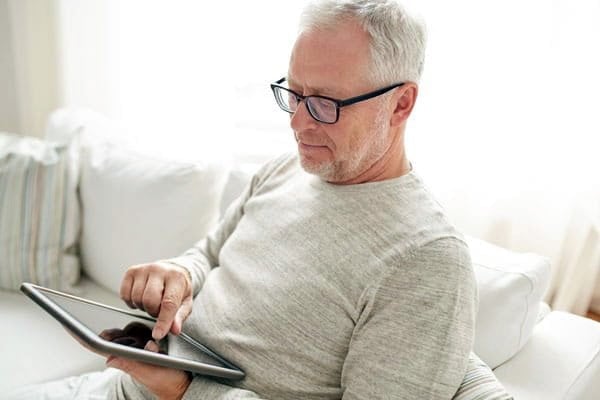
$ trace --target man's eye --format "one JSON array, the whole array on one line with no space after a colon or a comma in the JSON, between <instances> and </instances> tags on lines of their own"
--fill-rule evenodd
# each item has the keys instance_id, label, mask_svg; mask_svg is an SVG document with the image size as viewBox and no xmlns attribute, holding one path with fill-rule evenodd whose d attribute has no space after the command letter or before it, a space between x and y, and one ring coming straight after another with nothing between
<instances>
[{"instance_id":1,"label":"man's eye","mask_svg":"<svg viewBox=\"0 0 600 400\"><path fill-rule=\"evenodd\" d=\"M296 95L290 94L288 100L288 104L293 107L297 106L298 102Z\"/></svg>"}]
</instances>

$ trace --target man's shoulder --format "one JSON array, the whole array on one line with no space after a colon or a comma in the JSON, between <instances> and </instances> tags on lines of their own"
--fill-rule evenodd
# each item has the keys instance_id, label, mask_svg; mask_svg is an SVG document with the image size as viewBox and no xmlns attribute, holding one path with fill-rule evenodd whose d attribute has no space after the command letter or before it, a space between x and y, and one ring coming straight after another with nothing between
<instances>
[{"instance_id":1,"label":"man's shoulder","mask_svg":"<svg viewBox=\"0 0 600 400\"><path fill-rule=\"evenodd\" d=\"M465 243L457 237L448 236L415 246L403 252L402 256L389 263L373 281L365 293L367 296L364 301L379 301L379 305L383 307L395 307L410 304L413 309L421 309L445 302L452 305L458 301L473 309L477 299L476 280L473 271L468 249Z\"/></svg>"}]
</instances>

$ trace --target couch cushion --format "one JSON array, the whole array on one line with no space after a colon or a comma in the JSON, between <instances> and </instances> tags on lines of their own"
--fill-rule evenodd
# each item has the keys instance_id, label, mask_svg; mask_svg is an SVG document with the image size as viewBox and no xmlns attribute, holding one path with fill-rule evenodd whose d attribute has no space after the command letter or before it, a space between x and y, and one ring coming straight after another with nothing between
<instances>
[{"instance_id":1,"label":"couch cushion","mask_svg":"<svg viewBox=\"0 0 600 400\"><path fill-rule=\"evenodd\" d=\"M537 319L541 301L548 284L550 271L550 264L548 259L532 253L517 253L474 238L467 238L471 254L479 292L479 307L477 318L474 350L481 359L493 369L513 356L525 345L531 334Z\"/></svg>"},{"instance_id":2,"label":"couch cushion","mask_svg":"<svg viewBox=\"0 0 600 400\"><path fill-rule=\"evenodd\" d=\"M516 399L573 400L597 400L600 396L600 323L587 318L560 311L553 311L535 326L532 336L524 348L507 363L497 368L494 372L498 379Z\"/></svg>"},{"instance_id":3,"label":"couch cushion","mask_svg":"<svg viewBox=\"0 0 600 400\"><path fill-rule=\"evenodd\" d=\"M66 290L79 279L79 266L77 257L68 253L75 243L79 225L79 210L76 197L77 173L77 147L75 143L62 145L44 141L34 138L0 133L0 288L17 290L23 280L54 288Z\"/></svg>"},{"instance_id":4,"label":"couch cushion","mask_svg":"<svg viewBox=\"0 0 600 400\"><path fill-rule=\"evenodd\" d=\"M86 349L65 331L59 323L26 296L19 292L11 292L0 290L0 313L3 327L0 331L0 394L10 389L20 387L25 384L38 383L105 368L105 359ZM71 290L77 295L121 308L126 308L118 296L100 287L85 277Z\"/></svg>"},{"instance_id":5,"label":"couch cushion","mask_svg":"<svg viewBox=\"0 0 600 400\"><path fill-rule=\"evenodd\" d=\"M227 172L224 164L215 162L187 161L144 154L122 145L86 137L82 152L80 192L82 207L82 222L81 250L84 271L93 279L110 290L118 292L124 271L128 266L176 256L182 253L207 234L219 218L219 204Z\"/></svg>"}]
</instances>

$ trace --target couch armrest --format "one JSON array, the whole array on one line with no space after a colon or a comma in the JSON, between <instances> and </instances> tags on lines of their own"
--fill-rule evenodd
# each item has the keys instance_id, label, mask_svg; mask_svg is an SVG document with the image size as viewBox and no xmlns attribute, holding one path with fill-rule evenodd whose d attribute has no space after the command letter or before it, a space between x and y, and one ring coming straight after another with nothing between
<instances>
[{"instance_id":1,"label":"couch armrest","mask_svg":"<svg viewBox=\"0 0 600 400\"><path fill-rule=\"evenodd\" d=\"M520 352L511 359L494 370L496 377L516 399L547 399L576 399L580 400L597 399L600 391L600 323L565 312L553 311L537 324L530 339Z\"/></svg>"},{"instance_id":2,"label":"couch armrest","mask_svg":"<svg viewBox=\"0 0 600 400\"><path fill-rule=\"evenodd\" d=\"M549 305L546 303L542 301L541 303L540 301L540 306L537 317L536 324L540 323L545 317L551 313L551 309Z\"/></svg>"}]
</instances>

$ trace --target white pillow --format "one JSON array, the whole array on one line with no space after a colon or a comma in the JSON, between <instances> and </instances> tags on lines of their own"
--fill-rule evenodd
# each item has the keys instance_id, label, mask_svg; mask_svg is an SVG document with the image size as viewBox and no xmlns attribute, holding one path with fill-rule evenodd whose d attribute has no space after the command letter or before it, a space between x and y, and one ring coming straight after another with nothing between
<instances>
[{"instance_id":1,"label":"white pillow","mask_svg":"<svg viewBox=\"0 0 600 400\"><path fill-rule=\"evenodd\" d=\"M254 173L261 167L261 163L234 163L227 177L221 200L220 211L221 216L223 216L230 204L240 196L245 188L249 183Z\"/></svg>"},{"instance_id":2,"label":"white pillow","mask_svg":"<svg viewBox=\"0 0 600 400\"><path fill-rule=\"evenodd\" d=\"M114 292L118 292L123 274L128 266L178 256L207 234L219 218L219 204L228 169L220 162L188 162L143 154L121 145L85 138L89 141L82 150L82 166L80 188L82 208L82 222L81 251L84 271L96 282Z\"/></svg>"},{"instance_id":3,"label":"white pillow","mask_svg":"<svg viewBox=\"0 0 600 400\"><path fill-rule=\"evenodd\" d=\"M73 254L79 225L79 210L76 197L77 177L77 142L61 145L29 137L0 133L0 288L17 290L23 281L27 281L50 287L69 291L79 278L79 264L77 256Z\"/></svg>"},{"instance_id":4,"label":"white pillow","mask_svg":"<svg viewBox=\"0 0 600 400\"><path fill-rule=\"evenodd\" d=\"M479 308L477 316L474 351L483 361L493 369L509 359L521 349L530 337L537 319L540 303L549 282L550 264L548 259L532 253L517 253L474 238L467 238L479 291Z\"/></svg>"}]
</instances>

